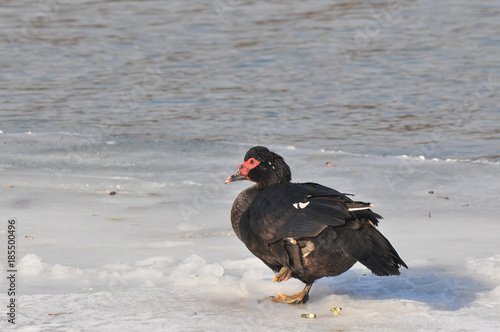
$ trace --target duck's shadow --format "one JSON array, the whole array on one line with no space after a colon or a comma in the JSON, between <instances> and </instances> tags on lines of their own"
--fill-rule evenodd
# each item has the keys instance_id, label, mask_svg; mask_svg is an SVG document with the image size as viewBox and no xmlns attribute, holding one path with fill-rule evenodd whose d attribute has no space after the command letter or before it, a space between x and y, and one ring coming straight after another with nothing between
<instances>
[{"instance_id":1,"label":"duck's shadow","mask_svg":"<svg viewBox=\"0 0 500 332\"><path fill-rule=\"evenodd\" d=\"M425 303L433 309L455 311L467 306L477 298L479 293L490 291L495 287L479 281L471 276L454 276L447 272L441 267L432 268L428 267L424 269L415 268L408 271L403 271L400 276L380 277L367 272L365 273L358 270L351 270L337 277L318 280L316 284L317 288L311 290L311 298L322 298L332 295L347 295L353 298L378 300L403 299ZM330 292L326 291L329 287Z\"/></svg>"}]
</instances>

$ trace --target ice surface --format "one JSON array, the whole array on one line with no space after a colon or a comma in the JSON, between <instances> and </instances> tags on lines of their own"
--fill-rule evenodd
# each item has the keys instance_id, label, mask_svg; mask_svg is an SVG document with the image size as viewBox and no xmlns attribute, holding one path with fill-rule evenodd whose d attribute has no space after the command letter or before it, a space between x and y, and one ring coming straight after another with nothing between
<instances>
[{"instance_id":1,"label":"ice surface","mask_svg":"<svg viewBox=\"0 0 500 332\"><path fill-rule=\"evenodd\" d=\"M248 146L200 143L181 148L176 143L135 147L119 142L92 146L78 158L64 150L55 148L49 158L44 151L6 156L0 175L0 206L4 220L0 229L0 236L5 244L7 218L17 218L18 317L16 326L19 331L253 331L257 330L416 331L495 331L500 329L500 250L498 242L500 220L498 216L500 167L497 163L433 160L416 157L385 157L274 146L274 150L283 155L292 168L294 182L319 182L344 192L356 194L355 198L375 204L374 211L384 216L379 228L388 237L410 268L400 276L376 277L360 264L339 277L321 279L313 286L308 304L295 306L273 303L265 298L278 292L295 293L304 286L296 280L273 284L273 273L249 252L233 233L229 219L231 204L238 193L251 184L245 181L223 185L225 178L236 170ZM8 298L4 290L0 295L0 313L5 317ZM61 169L51 169L53 159L67 162ZM0 259L2 275L6 275L5 248ZM316 313L317 319L301 319L302 313ZM333 307L342 307L341 315L336 316L329 310ZM7 290L6 278L1 278L0 289ZM150 162L137 155L153 157Z\"/></svg>"}]
</instances>

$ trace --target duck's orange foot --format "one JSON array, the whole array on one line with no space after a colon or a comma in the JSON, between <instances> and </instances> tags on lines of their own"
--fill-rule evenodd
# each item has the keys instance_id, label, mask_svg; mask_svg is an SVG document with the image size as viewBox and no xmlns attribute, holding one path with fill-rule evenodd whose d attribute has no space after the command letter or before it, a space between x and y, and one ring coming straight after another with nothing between
<instances>
[{"instance_id":1,"label":"duck's orange foot","mask_svg":"<svg viewBox=\"0 0 500 332\"><path fill-rule=\"evenodd\" d=\"M282 293L278 293L276 297L271 297L272 301L275 302L293 304L299 304L306 303L308 299L308 294L312 285L313 284L307 284L302 291L296 294L289 296Z\"/></svg>"},{"instance_id":2,"label":"duck's orange foot","mask_svg":"<svg viewBox=\"0 0 500 332\"><path fill-rule=\"evenodd\" d=\"M273 282L278 282L285 281L291 278L292 276L292 271L287 267L283 266L275 277L274 276Z\"/></svg>"}]
</instances>

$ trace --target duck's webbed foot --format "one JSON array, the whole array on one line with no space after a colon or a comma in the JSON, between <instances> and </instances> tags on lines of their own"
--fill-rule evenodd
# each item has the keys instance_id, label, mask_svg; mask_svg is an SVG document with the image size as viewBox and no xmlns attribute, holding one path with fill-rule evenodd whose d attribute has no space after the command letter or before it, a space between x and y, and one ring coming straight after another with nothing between
<instances>
[{"instance_id":1,"label":"duck's webbed foot","mask_svg":"<svg viewBox=\"0 0 500 332\"><path fill-rule=\"evenodd\" d=\"M274 276L273 282L278 282L285 281L291 278L292 276L292 271L287 267L283 266L275 277Z\"/></svg>"},{"instance_id":2,"label":"duck's webbed foot","mask_svg":"<svg viewBox=\"0 0 500 332\"><path fill-rule=\"evenodd\" d=\"M276 297L271 297L272 301L276 302L292 304L297 304L306 303L308 299L308 294L312 286L312 282L311 284L306 284L306 285L302 291L296 294L290 296L280 293L278 293Z\"/></svg>"}]
</instances>

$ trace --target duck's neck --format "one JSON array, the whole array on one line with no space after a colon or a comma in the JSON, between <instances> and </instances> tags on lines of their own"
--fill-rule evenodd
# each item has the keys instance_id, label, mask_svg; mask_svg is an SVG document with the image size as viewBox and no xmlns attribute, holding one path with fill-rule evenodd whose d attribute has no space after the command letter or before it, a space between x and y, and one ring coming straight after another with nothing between
<instances>
[{"instance_id":1,"label":"duck's neck","mask_svg":"<svg viewBox=\"0 0 500 332\"><path fill-rule=\"evenodd\" d=\"M258 188L262 190L269 187L277 184L288 183L291 181L291 173L289 168L286 163L283 162L276 166L277 168L272 170L274 172L268 172L265 177L261 177L260 179L256 181ZM275 167L270 165L266 167Z\"/></svg>"}]
</instances>

